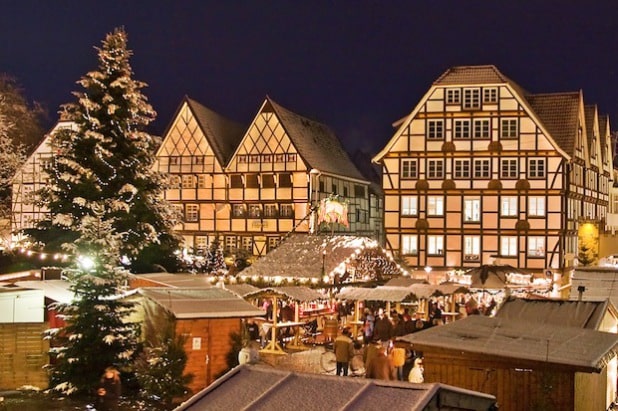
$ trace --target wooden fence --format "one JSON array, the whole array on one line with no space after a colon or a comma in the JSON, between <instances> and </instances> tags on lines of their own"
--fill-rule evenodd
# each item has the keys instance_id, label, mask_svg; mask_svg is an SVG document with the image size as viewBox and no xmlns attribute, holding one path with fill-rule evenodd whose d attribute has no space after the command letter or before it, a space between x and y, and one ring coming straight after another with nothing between
<instances>
[{"instance_id":1,"label":"wooden fence","mask_svg":"<svg viewBox=\"0 0 618 411\"><path fill-rule=\"evenodd\" d=\"M48 363L49 359L48 355L49 347L48 341L43 339L43 332L49 327L47 323L9 323L0 325L0 389L14 389L24 386L33 386L43 389L48 387L48 376L43 367Z\"/></svg>"}]
</instances>

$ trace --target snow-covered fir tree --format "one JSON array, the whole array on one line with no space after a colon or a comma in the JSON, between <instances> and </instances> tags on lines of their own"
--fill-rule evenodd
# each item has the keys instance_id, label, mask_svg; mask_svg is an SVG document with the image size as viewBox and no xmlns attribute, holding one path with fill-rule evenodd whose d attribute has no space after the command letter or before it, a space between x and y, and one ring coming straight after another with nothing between
<instances>
[{"instance_id":1,"label":"snow-covered fir tree","mask_svg":"<svg viewBox=\"0 0 618 411\"><path fill-rule=\"evenodd\" d=\"M24 162L26 158L26 153L25 146L14 141L12 137L12 132L15 126L7 114L7 105L5 97L0 94L0 219L8 218L10 214L11 194L11 187L12 179L16 171Z\"/></svg>"},{"instance_id":2,"label":"snow-covered fir tree","mask_svg":"<svg viewBox=\"0 0 618 411\"><path fill-rule=\"evenodd\" d=\"M113 230L114 220L109 218L110 205L103 201L96 203L90 203L78 197L77 202L93 211L94 215L85 215L80 222L78 228L81 234L75 243L64 246L67 252L74 253L83 253L74 268L65 271L70 281L70 290L75 294L71 303L57 303L54 307L60 318L66 322L64 327L46 331L51 344L50 388L64 394L92 394L97 386L106 367L114 366L123 371L129 370L136 356L140 329L139 324L129 321L129 317L134 311L134 303L124 295L122 289L127 279L127 272L117 264L123 238Z\"/></svg>"},{"instance_id":3,"label":"snow-covered fir tree","mask_svg":"<svg viewBox=\"0 0 618 411\"><path fill-rule=\"evenodd\" d=\"M40 222L36 229L25 231L49 251L57 251L62 244L71 243L81 236L79 225L84 217L95 214L86 204L100 204L104 199L109 208L101 218L111 222L111 230L121 236L120 256L129 260L133 271L149 270L152 264L161 264L170 268L176 261L174 254L178 247L178 238L171 233L176 221L176 213L169 203L163 200L164 176L154 171L155 153L155 141L145 128L157 115L141 91L147 84L132 78L133 74L129 61L132 53L127 47L127 35L122 28L107 35L98 51L98 70L89 72L78 81L84 91L73 92L78 101L63 106L62 117L75 123L77 128L59 131L51 141L57 152L50 176L50 185L39 193L42 203L49 208L51 218Z\"/></svg>"},{"instance_id":4,"label":"snow-covered fir tree","mask_svg":"<svg viewBox=\"0 0 618 411\"><path fill-rule=\"evenodd\" d=\"M222 245L218 235L211 243L206 257L205 268L205 273L210 274L219 274L223 272L227 272L227 268L224 257Z\"/></svg>"}]
</instances>

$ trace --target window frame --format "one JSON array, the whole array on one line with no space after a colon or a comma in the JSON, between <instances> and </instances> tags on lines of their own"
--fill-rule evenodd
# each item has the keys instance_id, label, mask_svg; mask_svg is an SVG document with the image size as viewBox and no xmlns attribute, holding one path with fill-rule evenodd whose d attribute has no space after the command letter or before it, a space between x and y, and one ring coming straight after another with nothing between
<instances>
[{"instance_id":1,"label":"window frame","mask_svg":"<svg viewBox=\"0 0 618 411\"><path fill-rule=\"evenodd\" d=\"M418 195L401 195L401 207L400 214L407 217L412 216L418 216Z\"/></svg>"},{"instance_id":2,"label":"window frame","mask_svg":"<svg viewBox=\"0 0 618 411\"><path fill-rule=\"evenodd\" d=\"M519 126L517 118L501 118L500 125L500 133L501 139L517 139L519 135Z\"/></svg>"},{"instance_id":3,"label":"window frame","mask_svg":"<svg viewBox=\"0 0 618 411\"><path fill-rule=\"evenodd\" d=\"M473 174L474 178L482 178L486 179L491 177L491 160L482 158L480 159L473 159Z\"/></svg>"},{"instance_id":4,"label":"window frame","mask_svg":"<svg viewBox=\"0 0 618 411\"><path fill-rule=\"evenodd\" d=\"M428 159L427 162L427 171L426 169L427 179L437 180L435 179L444 179L445 173L445 159Z\"/></svg>"},{"instance_id":5,"label":"window frame","mask_svg":"<svg viewBox=\"0 0 618 411\"><path fill-rule=\"evenodd\" d=\"M427 196L426 199L427 204L426 205L426 211L428 216L444 216L444 196Z\"/></svg>"},{"instance_id":6,"label":"window frame","mask_svg":"<svg viewBox=\"0 0 618 411\"><path fill-rule=\"evenodd\" d=\"M401 237L401 255L418 255L418 235L413 235L403 234Z\"/></svg>"},{"instance_id":7,"label":"window frame","mask_svg":"<svg viewBox=\"0 0 618 411\"><path fill-rule=\"evenodd\" d=\"M500 236L500 255L507 257L516 257L518 253L518 236Z\"/></svg>"},{"instance_id":8,"label":"window frame","mask_svg":"<svg viewBox=\"0 0 618 411\"><path fill-rule=\"evenodd\" d=\"M464 223L477 223L481 221L481 213L482 215L481 206L481 198L477 197L464 197L463 206L463 217Z\"/></svg>"},{"instance_id":9,"label":"window frame","mask_svg":"<svg viewBox=\"0 0 618 411\"><path fill-rule=\"evenodd\" d=\"M500 217L517 217L518 213L519 198L516 196L502 196L500 199ZM504 202L508 199L508 204ZM507 207L505 214L505 204ZM512 209L514 205L514 211Z\"/></svg>"},{"instance_id":10,"label":"window frame","mask_svg":"<svg viewBox=\"0 0 618 411\"><path fill-rule=\"evenodd\" d=\"M534 218L539 217L546 217L546 201L545 197L541 196L529 196L528 199L528 217Z\"/></svg>"},{"instance_id":11,"label":"window frame","mask_svg":"<svg viewBox=\"0 0 618 411\"><path fill-rule=\"evenodd\" d=\"M444 235L427 235L427 256L444 256Z\"/></svg>"},{"instance_id":12,"label":"window frame","mask_svg":"<svg viewBox=\"0 0 618 411\"><path fill-rule=\"evenodd\" d=\"M427 120L427 127L426 136L427 140L444 140L444 119L433 119L431 120Z\"/></svg>"},{"instance_id":13,"label":"window frame","mask_svg":"<svg viewBox=\"0 0 618 411\"><path fill-rule=\"evenodd\" d=\"M527 236L527 257L537 258L535 257L542 258L546 255L545 237L541 236Z\"/></svg>"},{"instance_id":14,"label":"window frame","mask_svg":"<svg viewBox=\"0 0 618 411\"><path fill-rule=\"evenodd\" d=\"M401 162L401 179L418 179L418 159L403 159Z\"/></svg>"},{"instance_id":15,"label":"window frame","mask_svg":"<svg viewBox=\"0 0 618 411\"><path fill-rule=\"evenodd\" d=\"M186 204L185 206L184 221L188 223L192 223L199 222L199 205L197 204Z\"/></svg>"},{"instance_id":16,"label":"window frame","mask_svg":"<svg viewBox=\"0 0 618 411\"><path fill-rule=\"evenodd\" d=\"M546 158L529 158L528 161L527 174L529 179L545 179L547 174L546 162Z\"/></svg>"},{"instance_id":17,"label":"window frame","mask_svg":"<svg viewBox=\"0 0 618 411\"><path fill-rule=\"evenodd\" d=\"M471 176L471 159L455 159L454 164L453 177L456 179L469 179Z\"/></svg>"},{"instance_id":18,"label":"window frame","mask_svg":"<svg viewBox=\"0 0 618 411\"><path fill-rule=\"evenodd\" d=\"M519 176L519 158L500 158L500 179L517 179ZM514 164L514 169L512 168Z\"/></svg>"}]
</instances>

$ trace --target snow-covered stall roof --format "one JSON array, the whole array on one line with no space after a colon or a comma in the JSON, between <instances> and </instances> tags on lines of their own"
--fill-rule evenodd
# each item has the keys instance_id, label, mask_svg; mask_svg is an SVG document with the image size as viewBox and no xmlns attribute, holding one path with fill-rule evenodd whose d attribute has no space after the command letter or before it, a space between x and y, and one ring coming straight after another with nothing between
<instances>
[{"instance_id":1,"label":"snow-covered stall roof","mask_svg":"<svg viewBox=\"0 0 618 411\"><path fill-rule=\"evenodd\" d=\"M244 295L245 298L250 297L268 295L274 295L286 297L299 302L308 302L326 299L329 298L321 293L308 287L298 286L286 286L282 287L269 287L255 290Z\"/></svg>"},{"instance_id":2,"label":"snow-covered stall roof","mask_svg":"<svg viewBox=\"0 0 618 411\"><path fill-rule=\"evenodd\" d=\"M218 287L213 287L206 289L189 289L154 287L147 287L138 289L139 294L153 301L174 315L177 319L212 318L225 318L246 317L263 316L266 312L257 308L232 292Z\"/></svg>"},{"instance_id":3,"label":"snow-covered stall roof","mask_svg":"<svg viewBox=\"0 0 618 411\"><path fill-rule=\"evenodd\" d=\"M436 285L417 283L406 287L385 285L373 288L351 287L342 288L341 292L336 296L341 299L354 300L383 301L398 302L422 299L426 299L433 296L442 295L449 295L463 290L466 288L459 285L445 284Z\"/></svg>"},{"instance_id":4,"label":"snow-covered stall roof","mask_svg":"<svg viewBox=\"0 0 618 411\"><path fill-rule=\"evenodd\" d=\"M510 319L531 321L564 326L570 326L589 329L598 330L603 320L605 313L610 309L615 312L614 308L610 306L609 300L599 301L584 301L540 299L529 299L510 297L501 305L494 317L505 319Z\"/></svg>"},{"instance_id":5,"label":"snow-covered stall roof","mask_svg":"<svg viewBox=\"0 0 618 411\"><path fill-rule=\"evenodd\" d=\"M408 287L414 284L429 284L425 279L419 279L413 278L409 276L401 276L399 277L393 278L388 281L384 284L385 286L402 287Z\"/></svg>"},{"instance_id":6,"label":"snow-covered stall roof","mask_svg":"<svg viewBox=\"0 0 618 411\"><path fill-rule=\"evenodd\" d=\"M249 284L224 284L223 287L227 290L228 290L241 297L244 297L257 291L261 289L259 288Z\"/></svg>"},{"instance_id":7,"label":"snow-covered stall roof","mask_svg":"<svg viewBox=\"0 0 618 411\"><path fill-rule=\"evenodd\" d=\"M182 273L173 274L171 273L152 273L148 274L130 274L130 277L137 280L142 279L161 286L177 288L208 288L213 287L212 278L202 274Z\"/></svg>"},{"instance_id":8,"label":"snow-covered stall roof","mask_svg":"<svg viewBox=\"0 0 618 411\"><path fill-rule=\"evenodd\" d=\"M615 356L618 343L618 335L593 330L549 324L524 320L505 319L473 315L463 319L397 338L420 348L427 347L455 350L459 353L470 353L501 357L513 362L517 360L569 366L575 369L588 372L598 372Z\"/></svg>"},{"instance_id":9,"label":"snow-covered stall roof","mask_svg":"<svg viewBox=\"0 0 618 411\"><path fill-rule=\"evenodd\" d=\"M343 275L348 265L356 263L356 271L363 270L381 276L390 276L399 275L406 273L375 240L365 237L346 235L316 235L299 233L290 235L278 247L259 259L239 274L243 277L250 277L255 276L269 278L295 278L311 280L321 280L325 274L332 277L336 274Z\"/></svg>"},{"instance_id":10,"label":"snow-covered stall roof","mask_svg":"<svg viewBox=\"0 0 618 411\"><path fill-rule=\"evenodd\" d=\"M599 267L577 267L574 272L571 280L570 299L575 300L580 299L584 301L601 301L608 298L616 308L618 305L618 268L607 266Z\"/></svg>"},{"instance_id":11,"label":"snow-covered stall roof","mask_svg":"<svg viewBox=\"0 0 618 411\"><path fill-rule=\"evenodd\" d=\"M71 284L67 281L63 280L28 280L26 281L17 281L15 284L22 288L42 290L45 297L57 302L64 303L69 303L73 300L74 294L69 288Z\"/></svg>"},{"instance_id":12,"label":"snow-covered stall roof","mask_svg":"<svg viewBox=\"0 0 618 411\"><path fill-rule=\"evenodd\" d=\"M396 381L385 381L361 378L343 378L332 375L311 374L286 371L268 367L244 364L235 368L179 406L176 411L212 409L247 410L303 410L308 409L325 410L410 410L433 409L436 403L446 409L488 410L496 403L495 396L438 383L418 384Z\"/></svg>"}]
</instances>

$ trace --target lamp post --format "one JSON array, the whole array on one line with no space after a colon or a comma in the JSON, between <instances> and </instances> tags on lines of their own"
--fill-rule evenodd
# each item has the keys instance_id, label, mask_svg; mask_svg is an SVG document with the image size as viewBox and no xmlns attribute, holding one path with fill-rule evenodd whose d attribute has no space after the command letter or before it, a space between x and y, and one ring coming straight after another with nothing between
<instances>
[{"instance_id":1,"label":"lamp post","mask_svg":"<svg viewBox=\"0 0 618 411\"><path fill-rule=\"evenodd\" d=\"M314 180L321 175L320 171L314 168L312 168L309 173L309 196L310 214L311 212L310 219L310 234L313 234L315 231L315 213L313 203L314 205L314 196L313 194ZM315 191L317 192L318 189L316 185Z\"/></svg>"}]
</instances>

